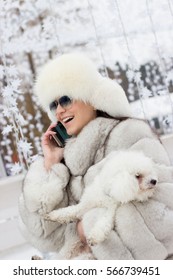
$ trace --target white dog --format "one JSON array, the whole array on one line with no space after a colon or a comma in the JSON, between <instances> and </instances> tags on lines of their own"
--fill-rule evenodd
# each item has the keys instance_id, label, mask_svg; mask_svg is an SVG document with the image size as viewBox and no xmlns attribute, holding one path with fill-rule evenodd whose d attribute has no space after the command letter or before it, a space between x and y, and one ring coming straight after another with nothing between
<instances>
[{"instance_id":1,"label":"white dog","mask_svg":"<svg viewBox=\"0 0 173 280\"><path fill-rule=\"evenodd\" d=\"M62 223L68 223L72 221L80 220L85 218L85 214L92 208L105 208L105 215L100 218L91 229L87 235L86 238L89 245L93 245L101 242L105 240L114 226L116 209L119 204L129 202L134 200L139 201L144 201L153 195L156 185L158 180L153 161L149 158L145 156L142 152L132 151L126 151L112 152L107 157L97 164L99 167L99 172L91 184L86 187L79 203L79 204L70 206L53 211L46 215L45 219Z\"/></svg>"}]
</instances>

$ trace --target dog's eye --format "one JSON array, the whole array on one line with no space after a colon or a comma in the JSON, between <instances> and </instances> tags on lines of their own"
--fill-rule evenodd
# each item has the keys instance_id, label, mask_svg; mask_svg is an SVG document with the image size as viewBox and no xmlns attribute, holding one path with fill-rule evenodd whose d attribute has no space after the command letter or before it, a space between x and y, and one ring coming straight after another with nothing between
<instances>
[{"instance_id":1,"label":"dog's eye","mask_svg":"<svg viewBox=\"0 0 173 280\"><path fill-rule=\"evenodd\" d=\"M138 179L141 179L142 177L142 175L138 173L136 175L135 173L135 177Z\"/></svg>"}]
</instances>

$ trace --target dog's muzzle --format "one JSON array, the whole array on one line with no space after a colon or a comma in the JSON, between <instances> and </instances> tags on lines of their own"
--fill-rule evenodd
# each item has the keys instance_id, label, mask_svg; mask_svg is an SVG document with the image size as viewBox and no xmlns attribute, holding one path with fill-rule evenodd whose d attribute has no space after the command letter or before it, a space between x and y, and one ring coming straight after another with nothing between
<instances>
[{"instance_id":1,"label":"dog's muzzle","mask_svg":"<svg viewBox=\"0 0 173 280\"><path fill-rule=\"evenodd\" d=\"M155 179L151 179L149 183L148 189L149 188L150 189L155 188L156 184L157 184L157 180Z\"/></svg>"},{"instance_id":2,"label":"dog's muzzle","mask_svg":"<svg viewBox=\"0 0 173 280\"><path fill-rule=\"evenodd\" d=\"M151 186L152 184L154 187L157 183L157 180L153 179L150 181Z\"/></svg>"}]
</instances>

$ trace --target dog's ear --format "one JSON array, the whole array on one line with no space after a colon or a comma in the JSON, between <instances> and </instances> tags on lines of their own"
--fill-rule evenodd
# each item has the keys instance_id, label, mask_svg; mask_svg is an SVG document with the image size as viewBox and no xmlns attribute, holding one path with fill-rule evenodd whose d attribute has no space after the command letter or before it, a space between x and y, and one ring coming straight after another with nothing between
<instances>
[{"instance_id":1,"label":"dog's ear","mask_svg":"<svg viewBox=\"0 0 173 280\"><path fill-rule=\"evenodd\" d=\"M134 199L134 192L135 194L138 188L138 183L137 185L136 181L133 176L128 173L129 172L123 171L125 172L119 172L114 179L113 181L112 179L112 183L109 187L108 185L108 195L115 199L117 202L126 203Z\"/></svg>"}]
</instances>

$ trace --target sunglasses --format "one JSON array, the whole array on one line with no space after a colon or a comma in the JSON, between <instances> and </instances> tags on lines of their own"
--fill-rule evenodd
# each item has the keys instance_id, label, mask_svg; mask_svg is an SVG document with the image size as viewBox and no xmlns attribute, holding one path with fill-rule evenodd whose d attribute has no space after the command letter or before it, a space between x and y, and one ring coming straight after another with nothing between
<instances>
[{"instance_id":1,"label":"sunglasses","mask_svg":"<svg viewBox=\"0 0 173 280\"><path fill-rule=\"evenodd\" d=\"M58 99L60 100L56 100L50 103L49 107L50 111L56 111L56 110L59 104L62 108L67 109L69 109L72 105L73 100L69 97L67 96L63 96Z\"/></svg>"}]
</instances>

